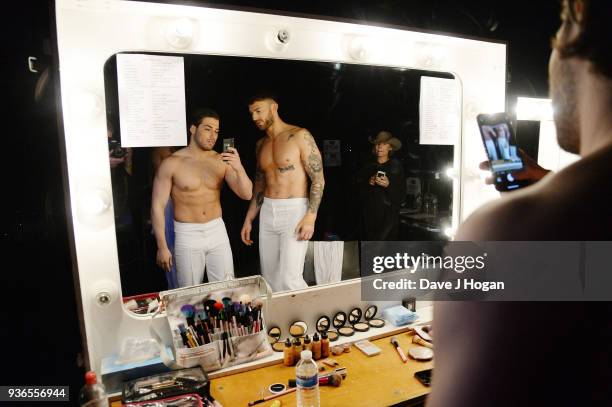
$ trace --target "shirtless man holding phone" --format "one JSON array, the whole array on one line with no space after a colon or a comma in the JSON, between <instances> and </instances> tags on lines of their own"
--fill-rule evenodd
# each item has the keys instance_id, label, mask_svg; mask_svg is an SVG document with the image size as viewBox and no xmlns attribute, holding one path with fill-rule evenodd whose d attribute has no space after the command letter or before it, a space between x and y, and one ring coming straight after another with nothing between
<instances>
[{"instance_id":1,"label":"shirtless man holding phone","mask_svg":"<svg viewBox=\"0 0 612 407\"><path fill-rule=\"evenodd\" d=\"M188 146L175 152L161 163L154 180L151 213L154 231L158 247L157 262L164 270L169 271L173 261L172 255L167 245L165 233L164 210L171 195L174 206L175 256L178 286L181 287L201 284L205 270L209 281L218 281L234 277L232 253L224 222L221 217L220 192L224 181L242 199L249 200L252 195L252 183L242 165L237 150L229 146L226 152L219 154L213 150L219 134L219 115L210 109L201 109L193 115L190 125L190 141Z\"/></svg>"},{"instance_id":2,"label":"shirtless man holding phone","mask_svg":"<svg viewBox=\"0 0 612 407\"><path fill-rule=\"evenodd\" d=\"M257 167L252 199L246 215L241 234L242 241L249 246L253 243L251 239L252 222L260 211L259 248L262 275L270 285L273 291L282 291L306 288L307 285L303 278L304 261L309 239L313 236L315 223L325 184L321 155L313 137L307 129L285 123L278 115L278 103L272 95L260 95L251 99L248 107L253 121L259 130L265 131L265 135L256 143L256 153Z\"/></svg>"}]
</instances>

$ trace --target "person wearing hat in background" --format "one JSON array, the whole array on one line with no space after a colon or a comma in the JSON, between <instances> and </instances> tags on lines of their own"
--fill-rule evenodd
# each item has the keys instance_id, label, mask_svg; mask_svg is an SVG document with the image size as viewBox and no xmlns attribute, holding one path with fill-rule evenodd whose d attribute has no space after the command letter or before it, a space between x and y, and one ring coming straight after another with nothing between
<instances>
[{"instance_id":1,"label":"person wearing hat in background","mask_svg":"<svg viewBox=\"0 0 612 407\"><path fill-rule=\"evenodd\" d=\"M388 131L380 131L375 138L370 137L369 141L373 146L374 159L370 161L358 172L357 181L360 208L359 215L360 239L375 241L394 240L398 238L399 230L399 215L400 205L406 196L406 183L402 163L398 160L391 157L393 153L400 149L402 145L400 140L396 138Z\"/></svg>"}]
</instances>

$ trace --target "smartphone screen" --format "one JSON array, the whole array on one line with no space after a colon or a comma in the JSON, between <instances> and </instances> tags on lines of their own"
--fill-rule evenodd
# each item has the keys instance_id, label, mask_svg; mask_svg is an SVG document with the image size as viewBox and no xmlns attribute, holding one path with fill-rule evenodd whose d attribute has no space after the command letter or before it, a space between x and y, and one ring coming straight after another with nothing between
<instances>
[{"instance_id":1,"label":"smartphone screen","mask_svg":"<svg viewBox=\"0 0 612 407\"><path fill-rule=\"evenodd\" d=\"M424 385L428 387L431 385L431 381L433 369L426 369L428 370L419 371L414 373L414 376Z\"/></svg>"},{"instance_id":2,"label":"smartphone screen","mask_svg":"<svg viewBox=\"0 0 612 407\"><path fill-rule=\"evenodd\" d=\"M227 151L229 147L234 148L234 138L224 138L223 141L223 152L225 152Z\"/></svg>"},{"instance_id":3,"label":"smartphone screen","mask_svg":"<svg viewBox=\"0 0 612 407\"><path fill-rule=\"evenodd\" d=\"M477 119L485 149L490 165L491 171L493 175L496 189L500 191L507 191L519 188L528 184L526 181L518 181L514 178L513 173L523 168L523 163L519 155L514 132L508 116L504 113L498 113L489 115L483 114L478 115Z\"/></svg>"}]
</instances>

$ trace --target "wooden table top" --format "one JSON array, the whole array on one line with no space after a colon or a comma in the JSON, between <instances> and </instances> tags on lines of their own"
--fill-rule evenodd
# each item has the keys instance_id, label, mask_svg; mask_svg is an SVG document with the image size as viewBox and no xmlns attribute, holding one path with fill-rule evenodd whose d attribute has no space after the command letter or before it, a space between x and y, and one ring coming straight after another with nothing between
<instances>
[{"instance_id":1,"label":"wooden table top","mask_svg":"<svg viewBox=\"0 0 612 407\"><path fill-rule=\"evenodd\" d=\"M375 356L369 357L353 346L351 352L331 357L338 361L340 367L346 367L348 372L346 379L340 387L320 386L321 407L347 406L356 407L388 406L428 394L430 390L415 379L414 372L433 368L433 361L421 362L409 358L408 363L403 363L390 341L390 336L372 341L382 352ZM247 406L249 402L269 395L268 386L273 383L287 384L288 379L295 379L295 367L286 367L281 364L274 365L214 379L211 383L211 394L225 407L236 407ZM418 346L412 343L412 334L406 332L394 335L407 356L409 347ZM282 400L282 406L296 406L296 394L292 393L280 397L274 400ZM257 405L263 407L270 406L274 399Z\"/></svg>"}]
</instances>

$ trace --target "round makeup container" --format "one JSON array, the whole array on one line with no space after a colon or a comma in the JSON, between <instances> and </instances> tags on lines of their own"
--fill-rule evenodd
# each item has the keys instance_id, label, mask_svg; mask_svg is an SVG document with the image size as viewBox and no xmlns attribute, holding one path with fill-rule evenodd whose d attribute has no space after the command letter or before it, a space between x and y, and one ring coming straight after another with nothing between
<instances>
[{"instance_id":1,"label":"round makeup container","mask_svg":"<svg viewBox=\"0 0 612 407\"><path fill-rule=\"evenodd\" d=\"M365 332L369 330L370 326L365 322L361 322L362 312L360 308L355 308L350 311L348 318L349 322L352 326L355 331L360 332Z\"/></svg>"},{"instance_id":2,"label":"round makeup container","mask_svg":"<svg viewBox=\"0 0 612 407\"><path fill-rule=\"evenodd\" d=\"M280 341L281 335L281 329L277 326L270 328L268 331L268 341L270 344L273 350L277 352L283 352L284 350L284 342Z\"/></svg>"},{"instance_id":3,"label":"round makeup container","mask_svg":"<svg viewBox=\"0 0 612 407\"><path fill-rule=\"evenodd\" d=\"M341 311L336 313L333 319L332 323L338 334L346 337L353 336L355 331L351 326L345 326L347 319L347 314Z\"/></svg>"},{"instance_id":4,"label":"round makeup container","mask_svg":"<svg viewBox=\"0 0 612 407\"><path fill-rule=\"evenodd\" d=\"M300 338L307 334L308 329L308 325L303 321L296 321L291 324L291 325L289 329L289 333L292 337L296 338Z\"/></svg>"},{"instance_id":5,"label":"round makeup container","mask_svg":"<svg viewBox=\"0 0 612 407\"><path fill-rule=\"evenodd\" d=\"M331 322L329 316L323 315L317 320L316 327L317 332L321 334L326 331L327 335L327 339L331 342L337 341L339 337L338 333L335 331L330 331Z\"/></svg>"},{"instance_id":6,"label":"round makeup container","mask_svg":"<svg viewBox=\"0 0 612 407\"><path fill-rule=\"evenodd\" d=\"M376 305L370 305L366 310L364 316L364 318L369 326L373 328L381 328L385 326L385 322L384 320L379 318L375 318L376 315L378 310Z\"/></svg>"}]
</instances>

